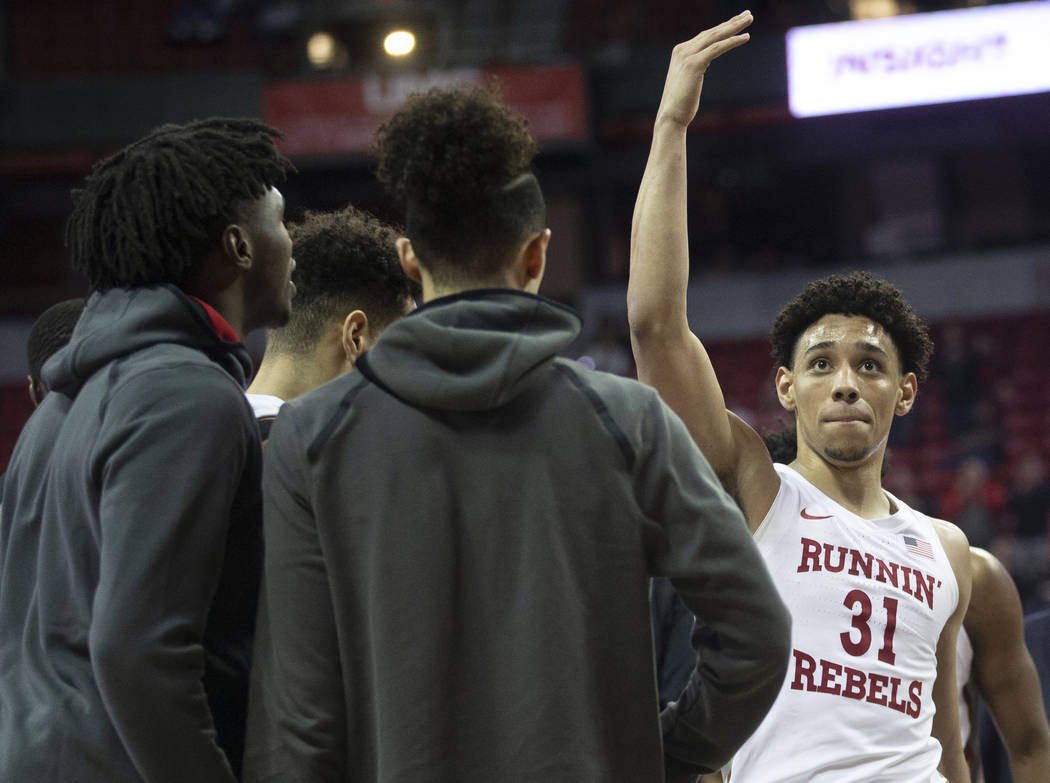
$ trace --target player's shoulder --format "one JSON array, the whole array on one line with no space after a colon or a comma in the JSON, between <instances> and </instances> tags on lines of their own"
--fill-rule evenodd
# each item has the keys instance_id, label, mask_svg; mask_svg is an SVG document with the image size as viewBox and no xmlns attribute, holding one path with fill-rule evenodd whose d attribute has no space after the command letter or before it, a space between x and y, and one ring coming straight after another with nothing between
<instances>
[{"instance_id":1,"label":"player's shoulder","mask_svg":"<svg viewBox=\"0 0 1050 783\"><path fill-rule=\"evenodd\" d=\"M916 513L930 522L942 545L952 559L961 558L969 562L970 554L969 543L965 533L955 524L950 521L917 512Z\"/></svg>"},{"instance_id":2,"label":"player's shoulder","mask_svg":"<svg viewBox=\"0 0 1050 783\"><path fill-rule=\"evenodd\" d=\"M112 362L104 371L113 389L126 385L134 385L138 393L146 393L151 386L159 394L169 393L175 388L191 393L196 389L220 388L224 390L241 394L240 383L221 365L196 348L172 343L152 346Z\"/></svg>"},{"instance_id":3,"label":"player's shoulder","mask_svg":"<svg viewBox=\"0 0 1050 783\"><path fill-rule=\"evenodd\" d=\"M1005 567L994 555L980 548L969 547L972 584L970 600L964 620L964 624L971 636L975 649L988 653L990 645L1001 644L1005 633L1015 633L1020 639L1022 620L1021 601L1013 581Z\"/></svg>"},{"instance_id":4,"label":"player's shoulder","mask_svg":"<svg viewBox=\"0 0 1050 783\"><path fill-rule=\"evenodd\" d=\"M587 400L591 406L605 410L623 425L630 421L637 421L656 412L677 418L655 389L632 378L592 369L578 361L558 357L553 363L554 370L567 380L574 391Z\"/></svg>"},{"instance_id":5,"label":"player's shoulder","mask_svg":"<svg viewBox=\"0 0 1050 783\"><path fill-rule=\"evenodd\" d=\"M968 549L971 574L974 586L980 586L982 592L996 591L1002 588L1013 588L1013 583L1008 571L1004 565L995 555L981 548L970 546Z\"/></svg>"},{"instance_id":6,"label":"player's shoulder","mask_svg":"<svg viewBox=\"0 0 1050 783\"><path fill-rule=\"evenodd\" d=\"M378 389L362 372L352 371L343 374L283 404L270 432L269 447L272 451L287 434L285 430L292 428L303 443L321 445L331 438L339 422L345 420L347 413L357 404L359 395L370 391L379 393L379 398L369 400L371 415L383 416L382 407L384 399L394 400L388 391Z\"/></svg>"},{"instance_id":7,"label":"player's shoulder","mask_svg":"<svg viewBox=\"0 0 1050 783\"><path fill-rule=\"evenodd\" d=\"M577 383L593 389L597 392L606 393L614 395L637 395L658 397L656 390L652 387L644 384L633 378L601 370L593 369L583 362L562 357L556 357L553 363L555 370L572 379Z\"/></svg>"},{"instance_id":8,"label":"player's shoulder","mask_svg":"<svg viewBox=\"0 0 1050 783\"><path fill-rule=\"evenodd\" d=\"M968 605L970 598L973 581L969 542L964 532L952 522L915 511L914 513L926 519L930 522L937 537L947 557L959 591L960 601L963 605Z\"/></svg>"}]
</instances>

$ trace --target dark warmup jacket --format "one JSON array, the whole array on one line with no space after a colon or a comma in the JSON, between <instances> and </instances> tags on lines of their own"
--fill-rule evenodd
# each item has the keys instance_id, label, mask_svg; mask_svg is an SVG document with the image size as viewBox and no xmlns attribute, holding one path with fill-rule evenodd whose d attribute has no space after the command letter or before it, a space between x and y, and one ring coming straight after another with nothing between
<instances>
[{"instance_id":1,"label":"dark warmup jacket","mask_svg":"<svg viewBox=\"0 0 1050 783\"><path fill-rule=\"evenodd\" d=\"M760 721L780 686L787 664L790 620L739 512L677 418L648 387L555 357L579 334L578 316L552 301L516 291L476 291L433 301L388 328L354 371L284 405L271 432L264 472L264 626L255 651L263 709L253 701L245 762L245 780L411 783L661 781L683 772L710 770L725 761ZM702 663L676 705L659 717L648 599L649 578L666 575L703 624L694 636Z\"/></svg>"},{"instance_id":2,"label":"dark warmup jacket","mask_svg":"<svg viewBox=\"0 0 1050 783\"><path fill-rule=\"evenodd\" d=\"M29 421L15 446L5 483L0 524L0 781L7 783L230 783L235 779L214 728L236 762L246 706L248 669L261 557L260 445L258 431L242 390L250 371L250 357L240 342L221 340L212 323L230 327L172 286L112 290L91 296L69 344L45 365L44 377L51 390Z\"/></svg>"}]
</instances>

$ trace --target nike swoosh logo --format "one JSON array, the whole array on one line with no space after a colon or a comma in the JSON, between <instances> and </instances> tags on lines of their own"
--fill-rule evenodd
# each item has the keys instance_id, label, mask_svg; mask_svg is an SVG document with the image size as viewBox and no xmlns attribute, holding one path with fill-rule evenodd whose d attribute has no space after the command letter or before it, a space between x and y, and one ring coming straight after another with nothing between
<instances>
[{"instance_id":1,"label":"nike swoosh logo","mask_svg":"<svg viewBox=\"0 0 1050 783\"><path fill-rule=\"evenodd\" d=\"M827 519L832 518L832 515L820 516L816 515L812 515L807 512L806 508L803 508L800 513L802 518L806 519L813 520Z\"/></svg>"}]
</instances>

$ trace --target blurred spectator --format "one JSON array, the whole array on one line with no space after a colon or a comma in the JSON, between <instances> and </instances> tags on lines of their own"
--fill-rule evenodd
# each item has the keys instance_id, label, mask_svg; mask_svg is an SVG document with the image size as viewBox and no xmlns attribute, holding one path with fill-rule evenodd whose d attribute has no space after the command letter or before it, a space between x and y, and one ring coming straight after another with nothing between
<instances>
[{"instance_id":1,"label":"blurred spectator","mask_svg":"<svg viewBox=\"0 0 1050 783\"><path fill-rule=\"evenodd\" d=\"M972 418L970 426L966 430L949 433L956 439L955 450L961 460L978 459L993 467L1000 464L1003 458L1003 448L1004 436L1001 416L995 403L989 399L983 398L975 401L972 411Z\"/></svg>"},{"instance_id":2,"label":"blurred spectator","mask_svg":"<svg viewBox=\"0 0 1050 783\"><path fill-rule=\"evenodd\" d=\"M602 315L595 334L586 353L593 360L593 368L625 377L634 377L635 373L634 363L629 341L628 326L625 318L608 315Z\"/></svg>"},{"instance_id":3,"label":"blurred spectator","mask_svg":"<svg viewBox=\"0 0 1050 783\"><path fill-rule=\"evenodd\" d=\"M962 435L975 426L977 403L983 393L983 387L980 381L980 357L967 338L963 327L955 322L946 325L938 341L937 350L932 366L933 375L941 381L945 424L949 432L956 436Z\"/></svg>"},{"instance_id":4,"label":"blurred spectator","mask_svg":"<svg viewBox=\"0 0 1050 783\"><path fill-rule=\"evenodd\" d=\"M891 493L917 511L931 515L935 513L935 500L918 486L914 469L907 464L894 460L892 453L888 452L884 462L883 486Z\"/></svg>"},{"instance_id":5,"label":"blurred spectator","mask_svg":"<svg viewBox=\"0 0 1050 783\"><path fill-rule=\"evenodd\" d=\"M940 517L953 522L966 534L971 546L990 548L997 534L1001 532L1005 503L1005 488L991 477L986 463L981 459L972 457L963 461L957 471L954 482L942 495L938 504Z\"/></svg>"},{"instance_id":6,"label":"blurred spectator","mask_svg":"<svg viewBox=\"0 0 1050 783\"><path fill-rule=\"evenodd\" d=\"M1010 543L1007 565L1023 598L1037 598L1040 588L1050 577L1048 538L1050 527L1050 483L1047 479L1046 466L1042 454L1032 451L1022 455L1017 464L1006 502L1007 517L1013 537Z\"/></svg>"}]
</instances>

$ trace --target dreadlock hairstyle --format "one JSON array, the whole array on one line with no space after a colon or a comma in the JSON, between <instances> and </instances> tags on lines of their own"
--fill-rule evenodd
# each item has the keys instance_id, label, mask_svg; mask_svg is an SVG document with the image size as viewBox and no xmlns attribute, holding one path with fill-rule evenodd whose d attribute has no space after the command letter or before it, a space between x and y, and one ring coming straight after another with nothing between
<instances>
[{"instance_id":1,"label":"dreadlock hairstyle","mask_svg":"<svg viewBox=\"0 0 1050 783\"><path fill-rule=\"evenodd\" d=\"M190 278L200 257L216 242L225 226L237 220L241 209L284 180L295 167L274 148L279 132L254 119L211 118L182 125L166 124L94 166L83 187L73 191L74 208L66 227L66 241L74 270L85 274L93 291L162 283L184 284Z\"/></svg>"},{"instance_id":2,"label":"dreadlock hairstyle","mask_svg":"<svg viewBox=\"0 0 1050 783\"><path fill-rule=\"evenodd\" d=\"M900 289L861 270L844 275L834 275L812 282L782 309L775 321L771 331L772 353L777 366L792 368L797 341L804 331L823 316L829 314L865 317L882 326L890 336L898 352L903 373L914 372L921 381L925 376L933 346L926 324L903 299Z\"/></svg>"},{"instance_id":3,"label":"dreadlock hairstyle","mask_svg":"<svg viewBox=\"0 0 1050 783\"><path fill-rule=\"evenodd\" d=\"M377 131L374 148L378 158L378 178L404 210L407 232L417 256L432 276L440 283L494 279L502 271L521 242L543 229L547 217L541 189L529 167L538 150L525 122L502 104L495 87L462 86L437 88L411 96L401 109Z\"/></svg>"},{"instance_id":4,"label":"dreadlock hairstyle","mask_svg":"<svg viewBox=\"0 0 1050 783\"><path fill-rule=\"evenodd\" d=\"M403 273L395 243L399 233L368 213L349 206L342 210L329 213L307 211L302 222L289 227L296 264L294 275L296 286L295 304L288 325L268 332L268 350L293 354L306 354L314 348L323 330L336 318L341 320L354 309L361 309L368 316L370 329L380 331L403 314L410 299L419 299L418 286Z\"/></svg>"},{"instance_id":5,"label":"dreadlock hairstyle","mask_svg":"<svg viewBox=\"0 0 1050 783\"><path fill-rule=\"evenodd\" d=\"M75 326L83 311L85 300L80 297L60 302L46 309L32 324L27 342L27 360L30 379L36 382L41 382L41 368L50 357L69 342Z\"/></svg>"}]
</instances>

